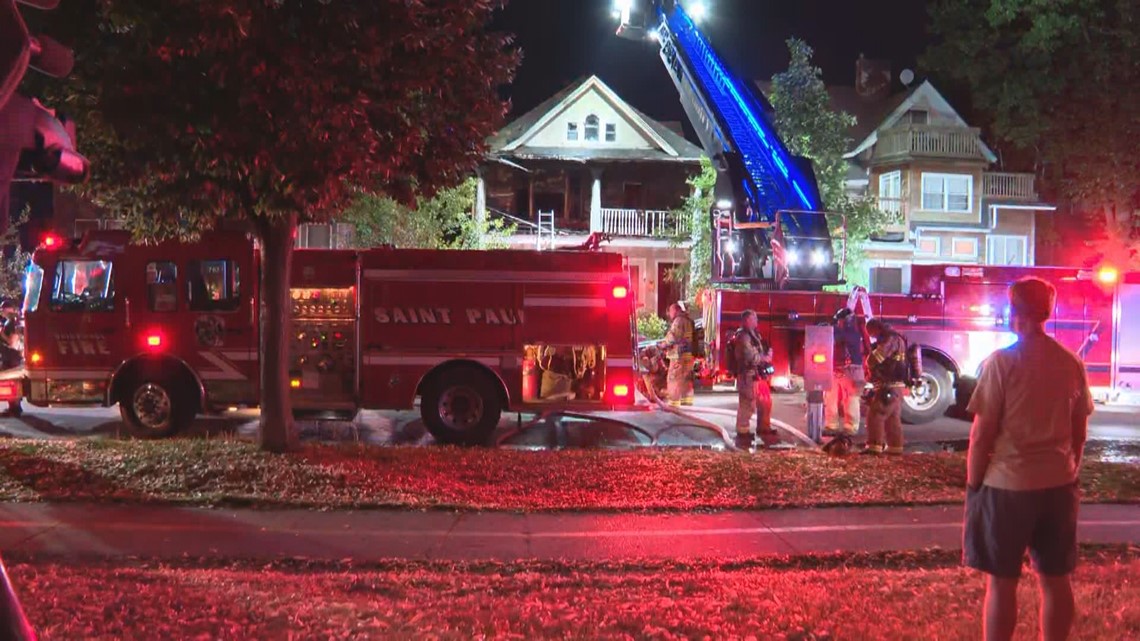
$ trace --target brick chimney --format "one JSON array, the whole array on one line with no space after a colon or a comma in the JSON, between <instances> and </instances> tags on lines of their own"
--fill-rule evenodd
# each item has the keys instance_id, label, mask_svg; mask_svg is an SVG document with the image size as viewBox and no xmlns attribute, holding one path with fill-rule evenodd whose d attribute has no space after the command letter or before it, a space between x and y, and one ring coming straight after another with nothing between
<instances>
[{"instance_id":1,"label":"brick chimney","mask_svg":"<svg viewBox=\"0 0 1140 641\"><path fill-rule=\"evenodd\" d=\"M889 60L868 59L862 53L856 63L856 92L859 97L871 101L886 98L891 93L892 79L891 64Z\"/></svg>"}]
</instances>

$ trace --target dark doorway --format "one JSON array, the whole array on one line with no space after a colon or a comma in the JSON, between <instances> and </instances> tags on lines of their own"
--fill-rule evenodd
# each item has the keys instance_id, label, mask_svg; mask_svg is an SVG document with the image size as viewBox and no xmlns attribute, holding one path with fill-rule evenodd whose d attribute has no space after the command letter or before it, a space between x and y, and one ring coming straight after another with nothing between
<instances>
[{"instance_id":1,"label":"dark doorway","mask_svg":"<svg viewBox=\"0 0 1140 641\"><path fill-rule=\"evenodd\" d=\"M640 183L628 183L624 183L623 196L623 208L639 210L643 208L643 185Z\"/></svg>"}]
</instances>

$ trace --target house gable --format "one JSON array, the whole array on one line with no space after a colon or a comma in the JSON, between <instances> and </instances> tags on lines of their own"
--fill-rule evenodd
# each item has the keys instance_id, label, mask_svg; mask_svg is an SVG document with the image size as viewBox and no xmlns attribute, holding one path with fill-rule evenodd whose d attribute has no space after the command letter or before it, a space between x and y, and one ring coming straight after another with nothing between
<instances>
[{"instance_id":1,"label":"house gable","mask_svg":"<svg viewBox=\"0 0 1140 641\"><path fill-rule=\"evenodd\" d=\"M501 151L511 152L524 147L550 149L585 149L652 150L674 158L680 155L676 146L668 141L638 112L627 104L596 76L591 76L572 90L547 103L521 119L532 121L512 134L508 140L499 140Z\"/></svg>"},{"instance_id":2,"label":"house gable","mask_svg":"<svg viewBox=\"0 0 1140 641\"><path fill-rule=\"evenodd\" d=\"M855 158L878 142L878 131L904 124L904 120L910 112L924 112L927 119L926 123L933 126L969 128L969 124L963 118L933 86L929 81L925 81L913 91L879 123L875 127L852 151L844 156L848 159ZM979 141L983 154L989 162L996 162L997 156L983 141Z\"/></svg>"}]
</instances>

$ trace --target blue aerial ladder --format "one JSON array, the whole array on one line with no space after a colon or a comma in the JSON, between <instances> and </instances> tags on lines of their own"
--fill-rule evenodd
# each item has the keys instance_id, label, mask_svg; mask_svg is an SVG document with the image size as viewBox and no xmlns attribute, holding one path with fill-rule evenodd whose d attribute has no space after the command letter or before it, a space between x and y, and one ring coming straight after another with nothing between
<instances>
[{"instance_id":1,"label":"blue aerial ladder","mask_svg":"<svg viewBox=\"0 0 1140 641\"><path fill-rule=\"evenodd\" d=\"M619 37L658 42L662 59L679 92L683 107L718 174L711 220L713 227L713 281L721 283L745 283L762 288L815 289L841 282L841 271L810 160L791 154L775 130L771 106L752 84L733 75L678 0L615 0L615 12L620 20Z\"/></svg>"}]
</instances>

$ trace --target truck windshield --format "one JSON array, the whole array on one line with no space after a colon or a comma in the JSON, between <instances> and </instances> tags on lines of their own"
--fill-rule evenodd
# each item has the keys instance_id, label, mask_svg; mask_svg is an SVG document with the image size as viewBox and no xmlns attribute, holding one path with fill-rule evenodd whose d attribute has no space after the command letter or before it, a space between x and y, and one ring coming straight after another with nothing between
<instances>
[{"instance_id":1,"label":"truck windshield","mask_svg":"<svg viewBox=\"0 0 1140 641\"><path fill-rule=\"evenodd\" d=\"M83 311L87 312L112 311L114 292L112 266L111 261L95 260L62 260L57 263L51 301L52 309L59 311Z\"/></svg>"},{"instance_id":2,"label":"truck windshield","mask_svg":"<svg viewBox=\"0 0 1140 641\"><path fill-rule=\"evenodd\" d=\"M29 263L25 276L25 294L23 306L24 313L35 312L38 307L39 300L42 287L43 275L43 269L34 263Z\"/></svg>"}]
</instances>

